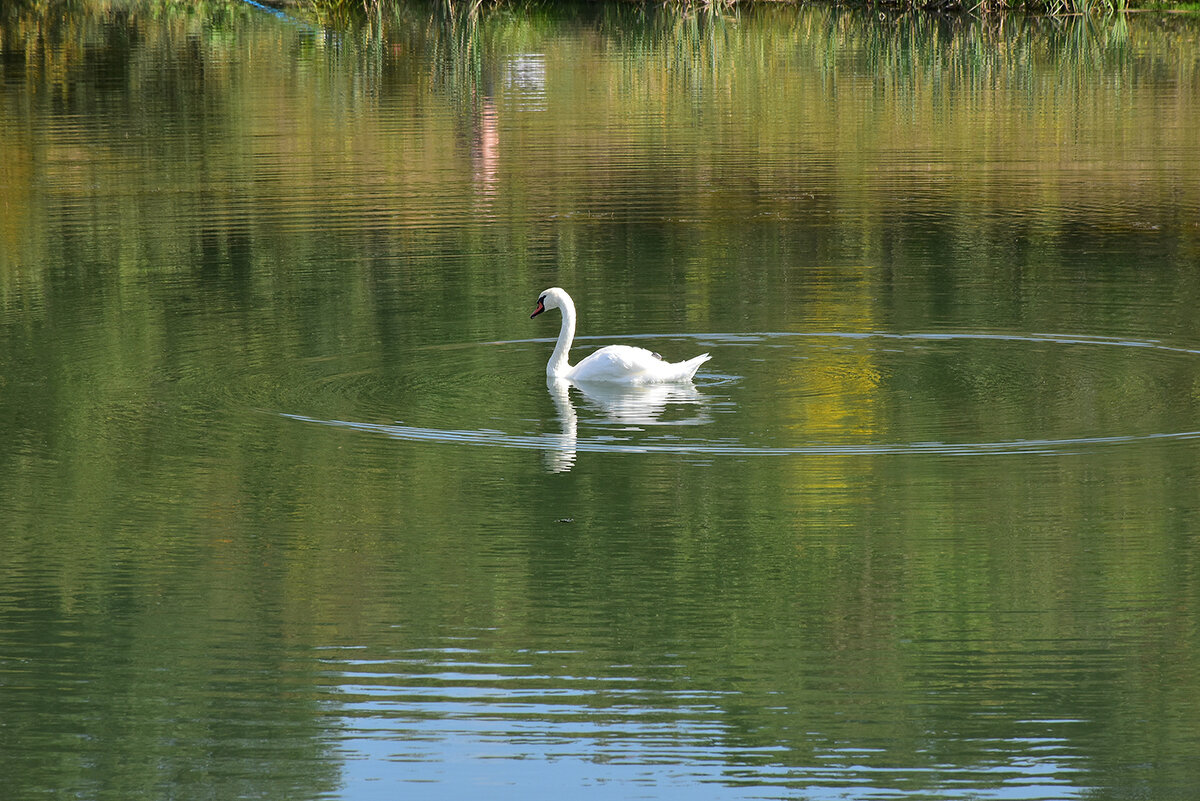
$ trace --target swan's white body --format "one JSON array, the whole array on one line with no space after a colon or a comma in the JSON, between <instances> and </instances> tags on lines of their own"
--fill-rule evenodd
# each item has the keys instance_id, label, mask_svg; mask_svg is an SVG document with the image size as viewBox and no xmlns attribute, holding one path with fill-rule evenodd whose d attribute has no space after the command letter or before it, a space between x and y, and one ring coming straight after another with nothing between
<instances>
[{"instance_id":1,"label":"swan's white body","mask_svg":"<svg viewBox=\"0 0 1200 801\"><path fill-rule=\"evenodd\" d=\"M699 366L711 358L707 353L679 363L668 363L652 351L632 346L612 345L601 348L573 366L569 364L569 352L575 333L576 310L573 301L563 289L555 287L548 289L541 294L531 318L548 309L559 308L562 314L562 322L559 336L554 350L547 365L547 376L552 379L564 379L576 382L616 382L628 384L647 384L691 381Z\"/></svg>"}]
</instances>

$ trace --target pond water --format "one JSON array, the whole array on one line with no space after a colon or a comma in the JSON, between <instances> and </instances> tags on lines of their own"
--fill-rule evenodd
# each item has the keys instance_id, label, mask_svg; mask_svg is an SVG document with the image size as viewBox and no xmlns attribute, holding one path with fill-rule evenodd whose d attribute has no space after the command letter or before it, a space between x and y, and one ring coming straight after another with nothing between
<instances>
[{"instance_id":1,"label":"pond water","mask_svg":"<svg viewBox=\"0 0 1200 801\"><path fill-rule=\"evenodd\" d=\"M936 18L816 7L693 14L642 6L488 10L472 20L417 6L338 26L232 3L97 2L4 4L0 12L0 770L12 798L164 799L603 798L1195 799L1200 792L1200 205L1200 19L1152 12L1121 19ZM559 312L529 318L539 292L562 285L580 306L576 360L601 343L645 345L673 361L710 352L693 385L631 389L546 383Z\"/></svg>"}]
</instances>

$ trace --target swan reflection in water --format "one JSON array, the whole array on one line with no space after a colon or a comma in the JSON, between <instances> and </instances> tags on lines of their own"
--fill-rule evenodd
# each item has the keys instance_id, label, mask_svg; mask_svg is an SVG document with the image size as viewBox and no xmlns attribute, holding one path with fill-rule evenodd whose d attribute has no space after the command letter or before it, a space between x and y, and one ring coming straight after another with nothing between
<instances>
[{"instance_id":1,"label":"swan reflection in water","mask_svg":"<svg viewBox=\"0 0 1200 801\"><path fill-rule=\"evenodd\" d=\"M557 440L556 446L546 450L546 466L551 473L568 472L574 465L577 451L579 416L570 389L574 389L584 402L581 408L598 413L596 417L587 419L587 423L608 427L615 431L638 431L650 426L690 426L707 424L712 421L705 409L706 399L691 383L630 385L606 382L571 381L563 378L547 377L547 388L555 404L562 428L562 434L547 437L552 441ZM687 416L662 419L665 412L672 406L695 406L695 412Z\"/></svg>"}]
</instances>

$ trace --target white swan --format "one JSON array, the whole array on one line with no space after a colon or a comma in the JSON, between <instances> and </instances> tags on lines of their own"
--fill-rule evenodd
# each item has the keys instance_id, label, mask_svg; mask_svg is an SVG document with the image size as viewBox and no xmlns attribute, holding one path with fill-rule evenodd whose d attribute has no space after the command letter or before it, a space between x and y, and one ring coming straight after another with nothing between
<instances>
[{"instance_id":1,"label":"white swan","mask_svg":"<svg viewBox=\"0 0 1200 801\"><path fill-rule=\"evenodd\" d=\"M569 352L575 333L575 307L571 298L563 289L555 287L545 290L539 297L532 318L549 309L559 308L562 314L562 323L557 343L547 365L547 377L554 379L565 379L578 382L597 381L642 384L690 381L700 365L712 357L706 353L680 363L668 363L656 354L643 348L621 345L610 345L594 352L574 366L569 364Z\"/></svg>"}]
</instances>

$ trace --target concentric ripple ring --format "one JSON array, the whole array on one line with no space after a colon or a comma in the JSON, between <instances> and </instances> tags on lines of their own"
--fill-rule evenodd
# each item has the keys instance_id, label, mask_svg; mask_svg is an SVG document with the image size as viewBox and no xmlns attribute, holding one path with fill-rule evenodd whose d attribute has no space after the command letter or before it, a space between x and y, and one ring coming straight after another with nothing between
<instances>
[{"instance_id":1,"label":"concentric ripple ring","mask_svg":"<svg viewBox=\"0 0 1200 801\"><path fill-rule=\"evenodd\" d=\"M944 442L940 441L840 443L815 442L790 445L763 445L725 440L631 442L583 436L569 438L561 433L509 433L492 429L444 428L397 423L387 424L333 419L282 411L281 416L302 422L387 436L402 441L469 445L545 451L556 451L567 447L577 452L635 454L679 454L711 457L808 456L843 456L925 454L938 455L1068 454L1100 448L1155 441L1182 441L1200 439L1200 426L1185 430L1157 433L1103 433L1093 436L1065 437L1032 437L973 442ZM929 343L952 341L985 341L1143 349L1180 357L1200 357L1200 349L1171 345L1159 341L1084 335L1012 334L969 332L901 333L883 332L756 332L735 334L726 333L635 335L622 337L580 337L583 341L622 339L696 340L711 348L792 339L872 340ZM432 346L436 348L460 348L516 345L550 342L554 340L542 338Z\"/></svg>"}]
</instances>

